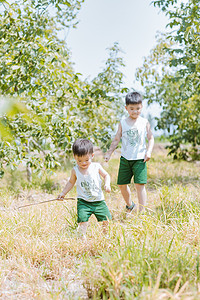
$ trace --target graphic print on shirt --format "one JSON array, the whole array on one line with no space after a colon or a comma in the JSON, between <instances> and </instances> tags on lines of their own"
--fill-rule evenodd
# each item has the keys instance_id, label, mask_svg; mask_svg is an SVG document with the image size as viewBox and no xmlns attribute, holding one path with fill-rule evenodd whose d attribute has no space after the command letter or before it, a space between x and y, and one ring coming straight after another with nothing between
<instances>
[{"instance_id":1,"label":"graphic print on shirt","mask_svg":"<svg viewBox=\"0 0 200 300\"><path fill-rule=\"evenodd\" d=\"M90 182L85 180L81 182L81 187L83 188L84 192L88 197L88 199L94 198L96 194L97 195L99 191L99 189L97 185L96 185L94 180L91 181L93 182Z\"/></svg>"},{"instance_id":2,"label":"graphic print on shirt","mask_svg":"<svg viewBox=\"0 0 200 300\"><path fill-rule=\"evenodd\" d=\"M130 130L126 131L127 139L127 146L129 145L133 147L134 147L139 144L141 143L141 139L138 131L137 128L131 128L133 129L128 129Z\"/></svg>"}]
</instances>

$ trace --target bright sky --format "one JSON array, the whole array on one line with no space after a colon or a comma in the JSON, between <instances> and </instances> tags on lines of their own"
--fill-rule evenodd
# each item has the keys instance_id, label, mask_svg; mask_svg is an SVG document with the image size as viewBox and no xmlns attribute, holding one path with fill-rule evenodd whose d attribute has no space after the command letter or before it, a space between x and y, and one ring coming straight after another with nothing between
<instances>
[{"instance_id":1,"label":"bright sky","mask_svg":"<svg viewBox=\"0 0 200 300\"><path fill-rule=\"evenodd\" d=\"M79 72L83 75L83 79L88 77L92 79L103 69L106 60L108 56L107 48L111 47L117 41L124 53L122 55L126 66L123 70L125 77L125 86L131 89L133 88L138 91L142 92L142 88L138 82L135 82L135 73L137 68L142 66L144 57L149 55L150 51L156 44L156 34L159 32L165 32L168 21L166 16L157 8L150 4L152 0L86 0L78 15L79 23L76 29L71 29L65 33L67 45L72 53L72 60L75 64L74 66L75 72ZM154 104L149 107L144 101L142 114L147 118L149 112L152 117L159 116L161 110L158 104ZM154 121L152 127L156 126ZM159 132L154 133L159 135Z\"/></svg>"},{"instance_id":2,"label":"bright sky","mask_svg":"<svg viewBox=\"0 0 200 300\"><path fill-rule=\"evenodd\" d=\"M115 42L119 42L120 48L125 52L122 54L126 66L123 71L125 75L125 85L130 88L141 89L140 85L134 82L136 68L142 66L144 56L148 55L156 42L155 36L158 31L162 32L166 31L165 27L167 23L167 19L164 14L152 5L150 5L151 0L85 0L78 17L80 21L76 29L71 29L66 34L66 42L72 53L72 60L75 64L75 71L83 74L83 78L88 77L93 78L101 71L108 56L108 52L106 48L111 47Z\"/></svg>"}]
</instances>

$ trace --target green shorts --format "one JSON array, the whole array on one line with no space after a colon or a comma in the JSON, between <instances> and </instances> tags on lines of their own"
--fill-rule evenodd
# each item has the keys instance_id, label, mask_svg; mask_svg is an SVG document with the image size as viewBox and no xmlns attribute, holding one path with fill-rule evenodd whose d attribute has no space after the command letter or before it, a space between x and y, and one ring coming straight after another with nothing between
<instances>
[{"instance_id":1,"label":"green shorts","mask_svg":"<svg viewBox=\"0 0 200 300\"><path fill-rule=\"evenodd\" d=\"M87 222L92 214L94 214L98 221L107 221L107 220L112 218L108 208L105 201L104 200L100 201L93 202L89 202L82 199L78 198L77 205L78 223L83 222Z\"/></svg>"},{"instance_id":2,"label":"green shorts","mask_svg":"<svg viewBox=\"0 0 200 300\"><path fill-rule=\"evenodd\" d=\"M128 184L130 183L133 176L134 176L134 183L139 184L146 184L147 182L147 170L146 163L143 159L137 160L128 160L123 157L121 157L120 160L120 164L119 168L117 184L119 185L123 185Z\"/></svg>"}]
</instances>

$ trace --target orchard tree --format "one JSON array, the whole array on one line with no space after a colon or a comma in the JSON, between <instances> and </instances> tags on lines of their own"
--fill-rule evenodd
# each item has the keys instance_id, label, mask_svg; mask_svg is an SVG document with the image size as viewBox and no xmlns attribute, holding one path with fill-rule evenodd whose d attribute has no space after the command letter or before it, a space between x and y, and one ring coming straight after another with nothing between
<instances>
[{"instance_id":1,"label":"orchard tree","mask_svg":"<svg viewBox=\"0 0 200 300\"><path fill-rule=\"evenodd\" d=\"M173 154L174 158L181 158L186 159L191 158L196 159L199 157L198 150L200 143L200 65L199 61L200 53L200 0L190 0L182 2L174 0L163 0L159 1L153 1L154 6L158 6L168 15L169 19L168 27L172 29L172 32L161 35L156 46L145 60L143 66L137 70L136 76L141 82L145 90L145 97L150 103L157 102L162 106L162 112L157 124L158 129L167 130L171 141L170 150L169 154ZM189 143L190 148L182 145Z\"/></svg>"},{"instance_id":2,"label":"orchard tree","mask_svg":"<svg viewBox=\"0 0 200 300\"><path fill-rule=\"evenodd\" d=\"M44 170L51 170L59 164L61 153L69 155L73 141L79 137L88 137L97 145L104 147L109 137L119 113L119 105L123 92L123 76L121 69L123 62L120 57L120 50L117 43L109 50L109 56L104 69L95 79L90 82L80 80L80 76L74 72L67 45L58 38L58 30L64 27L76 26L76 15L83 1L23 1L9 2L1 1L3 8L0 14L0 46L1 52L0 69L2 70L0 78L0 90L5 100L9 96L18 101L22 105L20 109L11 114L5 113L1 115L1 122L12 134L12 139L4 134L0 141L0 162L1 176L4 171L4 166L9 165L12 169L22 163L26 165L29 180L31 180L31 169L40 172Z\"/></svg>"},{"instance_id":3,"label":"orchard tree","mask_svg":"<svg viewBox=\"0 0 200 300\"><path fill-rule=\"evenodd\" d=\"M31 122L27 122L28 115L22 111L13 115L9 115L5 114L1 120L7 129L8 126L13 134L13 142L6 141L4 134L4 139L1 143L1 166L8 164L13 168L22 162L26 164L30 175L30 165L37 169L48 168L53 167L56 161L54 151L44 151L44 141L47 137L46 130L46 126L38 124L38 116L43 116L45 125L45 111L52 115L51 107L57 98L61 97L63 92L59 87L65 88L69 81L70 85L77 81L77 77L73 72L69 58L68 50L64 46L62 42L57 38L56 31L59 25L58 20L60 13L59 5L62 5L63 14L71 23L76 14L76 11L79 7L81 1L77 1L77 7L73 2L65 1L25 1L10 2L1 1L1 12L0 17L1 21L0 32L1 59L0 64L1 73L0 82L0 89L2 94L15 97L29 109L31 116L34 110L34 117ZM50 16L49 6L54 6L54 16ZM61 19L60 26L64 25Z\"/></svg>"}]
</instances>

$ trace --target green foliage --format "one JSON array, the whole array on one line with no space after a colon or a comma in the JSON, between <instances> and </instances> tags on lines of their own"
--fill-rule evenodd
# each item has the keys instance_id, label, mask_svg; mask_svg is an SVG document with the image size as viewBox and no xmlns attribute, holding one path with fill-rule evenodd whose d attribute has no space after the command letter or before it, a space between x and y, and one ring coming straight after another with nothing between
<instances>
[{"instance_id":1,"label":"green foliage","mask_svg":"<svg viewBox=\"0 0 200 300\"><path fill-rule=\"evenodd\" d=\"M12 114L7 112L1 115L1 121L0 160L1 175L3 175L3 166L10 165L11 168L15 168L21 163L25 165L30 174L30 168L39 173L59 167L60 156L68 156L71 151L72 144L77 137L86 137L90 139L97 145L104 147L108 145L111 131L115 124L119 114L122 94L127 89L123 89L123 75L120 68L124 66L120 55L120 50L117 42L109 50L109 55L105 67L101 73L90 82L80 80L79 75L74 72L70 58L70 54L66 44L58 38L58 31L64 27L74 26L76 22L76 15L83 1L42 1L32 2L24 0L20 2L16 1L11 4L3 0L0 16L1 23L0 28L0 67L2 71L0 78L0 90L3 96L11 96L18 99L18 101L26 110L21 109ZM12 134L13 139L8 139L7 133L1 134L5 128Z\"/></svg>"},{"instance_id":2,"label":"green foliage","mask_svg":"<svg viewBox=\"0 0 200 300\"><path fill-rule=\"evenodd\" d=\"M145 89L145 98L151 103L155 101L161 105L163 109L161 117L158 121L157 128L167 131L170 137L171 143L169 154L173 154L174 158L181 158L185 159L198 157L198 145L200 145L200 79L200 67L199 63L200 47L200 28L199 21L200 17L199 0L190 1L178 3L175 7L176 1L165 0L161 1L153 1L154 6L159 6L169 17L169 22L168 27L173 28L172 32L164 35L159 38L157 46L153 49L150 55L146 58L142 68L139 68L136 75L138 80L140 80ZM183 147L182 144L188 144L192 147ZM196 152L196 156L191 154Z\"/></svg>"}]
</instances>

